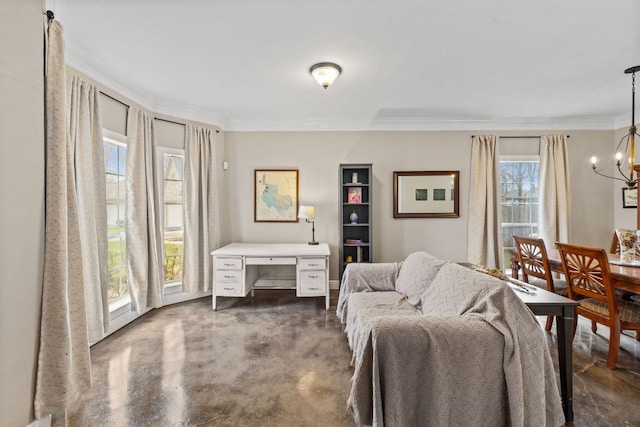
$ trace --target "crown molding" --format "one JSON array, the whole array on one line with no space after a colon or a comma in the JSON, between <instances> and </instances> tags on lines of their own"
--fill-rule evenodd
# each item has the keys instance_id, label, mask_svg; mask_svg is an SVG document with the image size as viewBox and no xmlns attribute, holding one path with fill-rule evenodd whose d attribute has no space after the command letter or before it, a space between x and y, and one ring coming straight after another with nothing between
<instances>
[{"instance_id":1,"label":"crown molding","mask_svg":"<svg viewBox=\"0 0 640 427\"><path fill-rule=\"evenodd\" d=\"M559 129L574 130L612 130L628 128L631 120L631 113L615 117L596 117L488 119L484 118L462 117L427 118L419 117L382 117L320 118L301 120L236 120L226 117L217 111L193 105L177 103L167 99L162 99L152 93L135 88L113 76L118 74L110 65L97 62L92 55L73 43L68 43L66 47L66 61L69 66L86 75L104 87L127 98L152 112L186 120L208 124L216 127L223 131L464 131L539 130Z\"/></svg>"},{"instance_id":2,"label":"crown molding","mask_svg":"<svg viewBox=\"0 0 640 427\"><path fill-rule=\"evenodd\" d=\"M577 117L579 118L556 119L552 118L540 119L502 119L446 118L379 118L367 119L366 118L310 120L293 122L255 121L228 120L226 131L471 131L486 130L490 131L513 130L548 130L552 129L583 130L612 130L618 128L615 119L610 117Z\"/></svg>"},{"instance_id":3,"label":"crown molding","mask_svg":"<svg viewBox=\"0 0 640 427\"><path fill-rule=\"evenodd\" d=\"M92 58L90 54L78 46L69 42L66 46L66 53L65 57L67 65L85 75L110 91L114 92L134 102L140 106L152 112L186 120L208 124L225 131L227 119L216 111L192 105L176 103L159 97L150 92L137 89L113 76L117 74L115 70L107 64L101 63Z\"/></svg>"}]
</instances>

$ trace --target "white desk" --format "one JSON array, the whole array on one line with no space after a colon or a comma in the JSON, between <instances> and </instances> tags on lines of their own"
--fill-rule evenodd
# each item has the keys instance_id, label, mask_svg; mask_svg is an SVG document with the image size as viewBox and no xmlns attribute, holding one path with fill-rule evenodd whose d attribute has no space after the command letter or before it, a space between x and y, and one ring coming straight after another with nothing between
<instances>
[{"instance_id":1,"label":"white desk","mask_svg":"<svg viewBox=\"0 0 640 427\"><path fill-rule=\"evenodd\" d=\"M253 298L255 289L296 289L296 297L313 297L324 296L326 309L329 310L330 300L329 283L329 260L330 252L328 244L322 243L317 245L278 243L271 244L251 243L232 243L211 252L213 260L212 308L216 310L216 297L245 297L250 291Z\"/></svg>"}]
</instances>

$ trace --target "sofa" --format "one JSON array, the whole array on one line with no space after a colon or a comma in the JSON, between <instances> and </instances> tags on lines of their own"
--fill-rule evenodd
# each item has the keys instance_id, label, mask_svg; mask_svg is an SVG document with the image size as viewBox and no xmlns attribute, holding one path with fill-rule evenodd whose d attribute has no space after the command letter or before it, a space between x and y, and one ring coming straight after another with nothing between
<instances>
[{"instance_id":1,"label":"sofa","mask_svg":"<svg viewBox=\"0 0 640 427\"><path fill-rule=\"evenodd\" d=\"M352 354L353 373L348 405L357 425L390 426L559 426L565 423L554 369L545 334L532 313L504 280L473 268L437 258L425 252L415 252L399 263L357 263L348 265L342 278L336 314L342 322Z\"/></svg>"}]
</instances>

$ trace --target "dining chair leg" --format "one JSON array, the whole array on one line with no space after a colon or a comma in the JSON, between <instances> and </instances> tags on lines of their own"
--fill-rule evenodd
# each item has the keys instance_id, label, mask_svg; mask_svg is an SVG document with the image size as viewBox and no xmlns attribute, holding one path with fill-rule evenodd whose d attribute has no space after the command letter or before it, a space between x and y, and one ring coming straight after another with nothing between
<instances>
[{"instance_id":1,"label":"dining chair leg","mask_svg":"<svg viewBox=\"0 0 640 427\"><path fill-rule=\"evenodd\" d=\"M593 333L596 333L597 331L597 325L596 321L593 321L592 319L591 324L591 329Z\"/></svg>"},{"instance_id":2,"label":"dining chair leg","mask_svg":"<svg viewBox=\"0 0 640 427\"><path fill-rule=\"evenodd\" d=\"M553 321L554 316L547 316L547 318L545 326L545 330L546 332L550 332L552 327Z\"/></svg>"},{"instance_id":3,"label":"dining chair leg","mask_svg":"<svg viewBox=\"0 0 640 427\"><path fill-rule=\"evenodd\" d=\"M610 327L610 335L608 356L607 360L606 367L613 370L616 366L619 351L620 343L620 336L621 332L620 325L619 321L614 323L614 325Z\"/></svg>"},{"instance_id":4,"label":"dining chair leg","mask_svg":"<svg viewBox=\"0 0 640 427\"><path fill-rule=\"evenodd\" d=\"M639 341L640 341L640 330L638 331L636 331L636 340Z\"/></svg>"},{"instance_id":5,"label":"dining chair leg","mask_svg":"<svg viewBox=\"0 0 640 427\"><path fill-rule=\"evenodd\" d=\"M578 317L579 317L577 313L574 315L573 324L573 337L575 337L575 334L577 329Z\"/></svg>"}]
</instances>

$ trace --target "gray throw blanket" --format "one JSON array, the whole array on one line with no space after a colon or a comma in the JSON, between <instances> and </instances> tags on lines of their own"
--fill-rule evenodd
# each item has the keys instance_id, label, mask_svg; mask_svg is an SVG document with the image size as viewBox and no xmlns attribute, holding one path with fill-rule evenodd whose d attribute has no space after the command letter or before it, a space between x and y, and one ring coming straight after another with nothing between
<instances>
[{"instance_id":1,"label":"gray throw blanket","mask_svg":"<svg viewBox=\"0 0 640 427\"><path fill-rule=\"evenodd\" d=\"M346 322L347 306L349 295L354 292L395 291L395 281L398 274L401 263L367 263L363 264L353 263L346 268L342 279L336 313L342 323Z\"/></svg>"},{"instance_id":2,"label":"gray throw blanket","mask_svg":"<svg viewBox=\"0 0 640 427\"><path fill-rule=\"evenodd\" d=\"M423 316L383 316L371 322L371 329L355 365L349 404L358 425L393 426L415 425L426 426L465 425L559 426L565 423L553 366L544 333L531 312L504 282L452 263L445 266L422 296Z\"/></svg>"}]
</instances>

